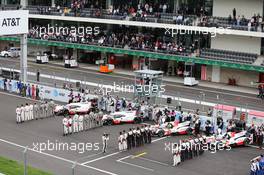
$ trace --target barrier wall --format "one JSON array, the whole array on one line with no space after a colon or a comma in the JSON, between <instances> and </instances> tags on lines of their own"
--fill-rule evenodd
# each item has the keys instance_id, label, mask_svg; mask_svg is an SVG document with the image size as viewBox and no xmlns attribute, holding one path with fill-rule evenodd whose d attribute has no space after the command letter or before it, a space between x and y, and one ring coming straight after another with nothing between
<instances>
[{"instance_id":1,"label":"barrier wall","mask_svg":"<svg viewBox=\"0 0 264 175\"><path fill-rule=\"evenodd\" d=\"M39 88L39 95L40 99L51 99L55 101L61 102L68 103L68 102L70 98L70 90L63 89L59 88L51 87L37 84L29 83L28 83L30 86L31 88L33 84L34 86ZM18 81L15 80L11 80L11 81L7 87L7 90L14 93L18 93L18 85L17 87ZM4 89L4 79L2 78L0 78L0 89ZM90 99L98 97L95 95L90 94L85 96L87 97L85 98L90 98ZM82 96L83 94L76 91L75 92L74 90L73 95L76 96L79 94Z\"/></svg>"}]
</instances>

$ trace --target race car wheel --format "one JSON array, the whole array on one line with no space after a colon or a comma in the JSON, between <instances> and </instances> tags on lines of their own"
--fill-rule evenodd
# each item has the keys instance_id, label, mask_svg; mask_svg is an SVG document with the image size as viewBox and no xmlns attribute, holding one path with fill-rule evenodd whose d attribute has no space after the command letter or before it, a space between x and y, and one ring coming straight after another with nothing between
<instances>
[{"instance_id":1,"label":"race car wheel","mask_svg":"<svg viewBox=\"0 0 264 175\"><path fill-rule=\"evenodd\" d=\"M6 54L3 56L7 58L8 56L8 54Z\"/></svg>"},{"instance_id":2,"label":"race car wheel","mask_svg":"<svg viewBox=\"0 0 264 175\"><path fill-rule=\"evenodd\" d=\"M69 111L67 110L65 110L61 113L64 115L69 115Z\"/></svg>"},{"instance_id":3,"label":"race car wheel","mask_svg":"<svg viewBox=\"0 0 264 175\"><path fill-rule=\"evenodd\" d=\"M167 127L169 128L173 128L173 124L169 123L168 123Z\"/></svg>"},{"instance_id":4,"label":"race car wheel","mask_svg":"<svg viewBox=\"0 0 264 175\"><path fill-rule=\"evenodd\" d=\"M107 126L113 125L113 120L106 120L105 123L105 125L109 125Z\"/></svg>"},{"instance_id":5,"label":"race car wheel","mask_svg":"<svg viewBox=\"0 0 264 175\"><path fill-rule=\"evenodd\" d=\"M141 118L135 118L134 121L135 124L138 124L142 122Z\"/></svg>"},{"instance_id":6,"label":"race car wheel","mask_svg":"<svg viewBox=\"0 0 264 175\"><path fill-rule=\"evenodd\" d=\"M187 135L192 135L192 129L190 128L188 129L187 130Z\"/></svg>"},{"instance_id":7,"label":"race car wheel","mask_svg":"<svg viewBox=\"0 0 264 175\"><path fill-rule=\"evenodd\" d=\"M244 146L249 146L250 142L250 140L249 139L245 139L244 142Z\"/></svg>"},{"instance_id":8,"label":"race car wheel","mask_svg":"<svg viewBox=\"0 0 264 175\"><path fill-rule=\"evenodd\" d=\"M162 130L160 131L159 131L157 135L160 137L163 137L164 135L164 131Z\"/></svg>"}]
</instances>

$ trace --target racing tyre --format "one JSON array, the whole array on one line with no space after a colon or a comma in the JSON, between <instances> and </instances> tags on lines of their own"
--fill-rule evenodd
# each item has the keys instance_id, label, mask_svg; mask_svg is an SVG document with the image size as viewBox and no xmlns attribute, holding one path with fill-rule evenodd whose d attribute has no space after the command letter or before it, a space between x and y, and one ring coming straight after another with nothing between
<instances>
[{"instance_id":1,"label":"racing tyre","mask_svg":"<svg viewBox=\"0 0 264 175\"><path fill-rule=\"evenodd\" d=\"M157 137L163 137L164 135L164 131L162 130L160 131L159 131L157 135L159 136Z\"/></svg>"},{"instance_id":2,"label":"racing tyre","mask_svg":"<svg viewBox=\"0 0 264 175\"><path fill-rule=\"evenodd\" d=\"M67 110L65 110L61 113L64 115L69 115L69 111Z\"/></svg>"},{"instance_id":3,"label":"racing tyre","mask_svg":"<svg viewBox=\"0 0 264 175\"><path fill-rule=\"evenodd\" d=\"M167 127L169 128L173 128L173 124L169 123L168 123Z\"/></svg>"},{"instance_id":4,"label":"racing tyre","mask_svg":"<svg viewBox=\"0 0 264 175\"><path fill-rule=\"evenodd\" d=\"M105 123L105 125L109 125L107 126L113 125L113 120L106 120Z\"/></svg>"},{"instance_id":5,"label":"racing tyre","mask_svg":"<svg viewBox=\"0 0 264 175\"><path fill-rule=\"evenodd\" d=\"M5 54L4 57L7 58L8 56L8 54Z\"/></svg>"},{"instance_id":6,"label":"racing tyre","mask_svg":"<svg viewBox=\"0 0 264 175\"><path fill-rule=\"evenodd\" d=\"M244 144L244 146L249 146L250 142L250 140L249 139L245 139Z\"/></svg>"},{"instance_id":7,"label":"racing tyre","mask_svg":"<svg viewBox=\"0 0 264 175\"><path fill-rule=\"evenodd\" d=\"M191 128L187 129L187 135L192 135L193 132Z\"/></svg>"},{"instance_id":8,"label":"racing tyre","mask_svg":"<svg viewBox=\"0 0 264 175\"><path fill-rule=\"evenodd\" d=\"M138 118L138 117L134 119L134 123L137 124L141 123L142 119L141 121L141 118Z\"/></svg>"}]
</instances>

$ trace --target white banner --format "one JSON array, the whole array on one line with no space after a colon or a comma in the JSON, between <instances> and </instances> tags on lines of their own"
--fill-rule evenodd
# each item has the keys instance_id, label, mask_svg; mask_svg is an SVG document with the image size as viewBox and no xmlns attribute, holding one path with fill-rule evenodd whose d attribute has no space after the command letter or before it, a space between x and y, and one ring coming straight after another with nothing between
<instances>
[{"instance_id":1,"label":"white banner","mask_svg":"<svg viewBox=\"0 0 264 175\"><path fill-rule=\"evenodd\" d=\"M29 11L27 10L13 10L11 11L0 11L0 36L7 35L28 34L28 21Z\"/></svg>"}]
</instances>

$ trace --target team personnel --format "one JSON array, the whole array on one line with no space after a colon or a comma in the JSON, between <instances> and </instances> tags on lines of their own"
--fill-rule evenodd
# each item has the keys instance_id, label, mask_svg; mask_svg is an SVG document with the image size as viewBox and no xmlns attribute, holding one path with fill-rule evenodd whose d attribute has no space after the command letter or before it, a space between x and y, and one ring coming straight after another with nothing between
<instances>
[{"instance_id":1,"label":"team personnel","mask_svg":"<svg viewBox=\"0 0 264 175\"><path fill-rule=\"evenodd\" d=\"M83 124L83 117L84 119L83 115L80 115L78 119L79 131L83 131L83 127L84 129Z\"/></svg>"},{"instance_id":2,"label":"team personnel","mask_svg":"<svg viewBox=\"0 0 264 175\"><path fill-rule=\"evenodd\" d=\"M18 106L17 105L16 112L16 117L17 115L16 120L17 124L20 123L21 123L21 108Z\"/></svg>"},{"instance_id":3,"label":"team personnel","mask_svg":"<svg viewBox=\"0 0 264 175\"><path fill-rule=\"evenodd\" d=\"M39 116L39 106L36 102L33 107L33 114L35 119L38 120Z\"/></svg>"},{"instance_id":4,"label":"team personnel","mask_svg":"<svg viewBox=\"0 0 264 175\"><path fill-rule=\"evenodd\" d=\"M173 155L173 166L176 166L180 164L181 160L181 151L180 146L177 145L179 144L175 144L174 147L174 149L173 152L174 150Z\"/></svg>"},{"instance_id":5,"label":"team personnel","mask_svg":"<svg viewBox=\"0 0 264 175\"><path fill-rule=\"evenodd\" d=\"M29 120L33 120L34 118L34 117L33 114L34 116L33 111L33 107L34 109L33 104L30 104L29 107Z\"/></svg>"},{"instance_id":6,"label":"team personnel","mask_svg":"<svg viewBox=\"0 0 264 175\"><path fill-rule=\"evenodd\" d=\"M104 133L102 137L103 145L103 151L101 152L106 153L106 151L109 139L109 135L105 133Z\"/></svg>"},{"instance_id":7,"label":"team personnel","mask_svg":"<svg viewBox=\"0 0 264 175\"><path fill-rule=\"evenodd\" d=\"M123 150L127 150L128 146L127 142L128 134L124 129L123 134Z\"/></svg>"},{"instance_id":8,"label":"team personnel","mask_svg":"<svg viewBox=\"0 0 264 175\"><path fill-rule=\"evenodd\" d=\"M22 104L20 108L21 112L21 122L24 122L25 120L25 108Z\"/></svg>"},{"instance_id":9,"label":"team personnel","mask_svg":"<svg viewBox=\"0 0 264 175\"><path fill-rule=\"evenodd\" d=\"M79 132L78 131L78 122L79 124L78 116L76 113L73 117L73 133Z\"/></svg>"},{"instance_id":10,"label":"team personnel","mask_svg":"<svg viewBox=\"0 0 264 175\"><path fill-rule=\"evenodd\" d=\"M69 135L68 134L68 128L69 124L68 126L68 120L66 116L65 115L62 122L63 124L63 136Z\"/></svg>"},{"instance_id":11,"label":"team personnel","mask_svg":"<svg viewBox=\"0 0 264 175\"><path fill-rule=\"evenodd\" d=\"M71 117L72 116L69 116L68 123L68 133L71 134L72 134L72 125L73 121Z\"/></svg>"},{"instance_id":12,"label":"team personnel","mask_svg":"<svg viewBox=\"0 0 264 175\"><path fill-rule=\"evenodd\" d=\"M128 148L129 151L132 147L132 143L134 139L133 138L133 132L131 128L130 127L128 134L127 142Z\"/></svg>"},{"instance_id":13,"label":"team personnel","mask_svg":"<svg viewBox=\"0 0 264 175\"><path fill-rule=\"evenodd\" d=\"M25 112L25 121L28 121L29 119L29 113L30 111L29 106L26 102L25 108L24 106Z\"/></svg>"},{"instance_id":14,"label":"team personnel","mask_svg":"<svg viewBox=\"0 0 264 175\"><path fill-rule=\"evenodd\" d=\"M123 142L124 138L122 132L120 132L118 139L118 143L119 151L123 151L124 150L123 146Z\"/></svg>"}]
</instances>

